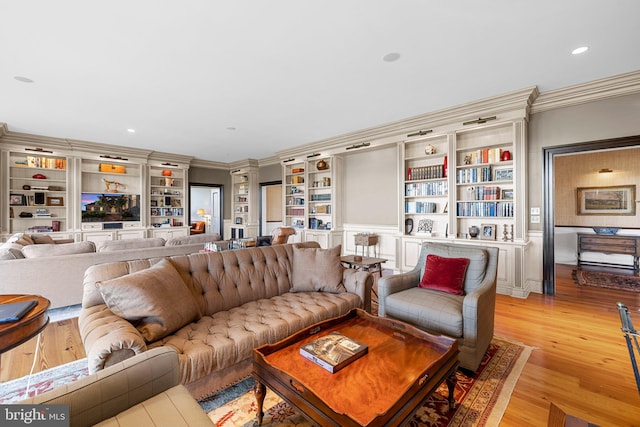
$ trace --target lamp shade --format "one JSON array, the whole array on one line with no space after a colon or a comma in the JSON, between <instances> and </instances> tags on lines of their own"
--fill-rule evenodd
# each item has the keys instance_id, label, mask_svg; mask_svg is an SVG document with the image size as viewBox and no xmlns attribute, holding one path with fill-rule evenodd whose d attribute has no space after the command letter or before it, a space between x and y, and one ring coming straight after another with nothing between
<instances>
[{"instance_id":1,"label":"lamp shade","mask_svg":"<svg viewBox=\"0 0 640 427\"><path fill-rule=\"evenodd\" d=\"M197 215L200 215L201 216L205 214L205 210L202 208L201 208L197 210Z\"/></svg>"}]
</instances>

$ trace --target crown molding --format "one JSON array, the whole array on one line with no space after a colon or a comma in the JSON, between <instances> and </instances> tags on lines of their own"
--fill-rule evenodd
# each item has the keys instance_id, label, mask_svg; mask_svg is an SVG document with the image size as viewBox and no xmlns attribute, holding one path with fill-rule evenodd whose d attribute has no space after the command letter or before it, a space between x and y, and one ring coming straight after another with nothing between
<instances>
[{"instance_id":1,"label":"crown molding","mask_svg":"<svg viewBox=\"0 0 640 427\"><path fill-rule=\"evenodd\" d=\"M276 156L272 156L267 158L259 159L258 162L259 167L263 167L270 166L276 164L280 165L281 161L280 158Z\"/></svg>"},{"instance_id":2,"label":"crown molding","mask_svg":"<svg viewBox=\"0 0 640 427\"><path fill-rule=\"evenodd\" d=\"M533 105L531 109L532 114L559 108L563 108L610 98L632 94L640 92L640 70L628 73L622 74L564 88L541 93Z\"/></svg>"},{"instance_id":3,"label":"crown molding","mask_svg":"<svg viewBox=\"0 0 640 427\"><path fill-rule=\"evenodd\" d=\"M149 161L156 163L167 163L178 164L177 166L185 168L189 168L191 162L194 158L192 156L177 154L154 151L149 154Z\"/></svg>"},{"instance_id":4,"label":"crown molding","mask_svg":"<svg viewBox=\"0 0 640 427\"><path fill-rule=\"evenodd\" d=\"M280 151L276 153L280 159L301 157L310 152L335 152L346 149L347 146L356 145L364 142L370 144L365 147L371 148L391 143L400 136L406 140L406 134L423 129L433 129L453 124L458 127L465 121L488 115L495 115L516 111L519 116L523 118L527 117L533 103L539 94L537 87L533 86L508 93L420 115L394 122L326 139Z\"/></svg>"},{"instance_id":5,"label":"crown molding","mask_svg":"<svg viewBox=\"0 0 640 427\"><path fill-rule=\"evenodd\" d=\"M5 123L0 122L0 138L2 138L8 131L8 125Z\"/></svg>"},{"instance_id":6,"label":"crown molding","mask_svg":"<svg viewBox=\"0 0 640 427\"><path fill-rule=\"evenodd\" d=\"M195 158L190 162L190 168L196 167L200 168L215 169L228 171L231 169L228 163L213 161L206 160Z\"/></svg>"}]
</instances>

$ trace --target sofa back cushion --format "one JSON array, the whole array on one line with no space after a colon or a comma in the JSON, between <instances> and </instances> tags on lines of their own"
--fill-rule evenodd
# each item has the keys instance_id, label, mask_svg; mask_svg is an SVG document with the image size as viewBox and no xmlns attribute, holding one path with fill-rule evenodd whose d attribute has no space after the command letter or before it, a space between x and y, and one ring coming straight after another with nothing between
<instances>
[{"instance_id":1,"label":"sofa back cushion","mask_svg":"<svg viewBox=\"0 0 640 427\"><path fill-rule=\"evenodd\" d=\"M200 318L200 312L196 300L169 259L163 259L150 268L109 280L95 282L97 287L107 305L113 313L131 322L140 332L147 342L153 342L166 336L189 323Z\"/></svg>"},{"instance_id":2,"label":"sofa back cushion","mask_svg":"<svg viewBox=\"0 0 640 427\"><path fill-rule=\"evenodd\" d=\"M487 266L488 256L487 252L481 247L460 245L427 242L423 244L422 250L417 264L421 267L420 278L424 277L427 255L432 254L442 257L449 258L469 258L469 264L466 271L463 288L465 294L470 292L479 286L482 282L485 276Z\"/></svg>"},{"instance_id":3,"label":"sofa back cushion","mask_svg":"<svg viewBox=\"0 0 640 427\"><path fill-rule=\"evenodd\" d=\"M342 282L343 273L343 268L340 260L341 250L341 245L329 249L313 248L303 248L293 245L292 292L310 292L317 291L335 293L347 292Z\"/></svg>"},{"instance_id":4,"label":"sofa back cushion","mask_svg":"<svg viewBox=\"0 0 640 427\"><path fill-rule=\"evenodd\" d=\"M95 244L90 241L83 241L85 242L80 242L61 244L36 244L24 246L22 252L25 258L47 257L78 254L95 252Z\"/></svg>"},{"instance_id":5,"label":"sofa back cushion","mask_svg":"<svg viewBox=\"0 0 640 427\"><path fill-rule=\"evenodd\" d=\"M221 237L219 233L211 233L207 234L203 234L186 236L178 237L173 238L166 241L165 246L171 246L184 245L189 244L202 243L204 248L204 243L209 242L213 242L220 241Z\"/></svg>"},{"instance_id":6,"label":"sofa back cushion","mask_svg":"<svg viewBox=\"0 0 640 427\"><path fill-rule=\"evenodd\" d=\"M162 238L135 238L133 239L109 240L100 243L97 250L99 252L114 251L134 249L141 249L153 247L160 247L165 245L165 240Z\"/></svg>"}]
</instances>

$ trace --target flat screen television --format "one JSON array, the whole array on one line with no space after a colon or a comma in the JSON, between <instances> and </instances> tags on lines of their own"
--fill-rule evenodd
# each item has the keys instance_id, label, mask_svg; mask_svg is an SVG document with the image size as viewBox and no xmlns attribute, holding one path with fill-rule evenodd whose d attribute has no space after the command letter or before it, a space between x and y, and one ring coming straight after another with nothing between
<instances>
[{"instance_id":1,"label":"flat screen television","mask_svg":"<svg viewBox=\"0 0 640 427\"><path fill-rule=\"evenodd\" d=\"M81 202L81 211L82 222L107 222L130 221L140 221L140 195L129 194L109 193L102 194L96 193L82 193Z\"/></svg>"}]
</instances>

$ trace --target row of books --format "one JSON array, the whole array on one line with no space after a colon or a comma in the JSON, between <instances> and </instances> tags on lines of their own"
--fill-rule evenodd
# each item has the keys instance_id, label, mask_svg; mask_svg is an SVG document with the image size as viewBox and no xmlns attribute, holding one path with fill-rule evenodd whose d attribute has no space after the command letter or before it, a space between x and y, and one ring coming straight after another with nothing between
<instances>
[{"instance_id":1,"label":"row of books","mask_svg":"<svg viewBox=\"0 0 640 427\"><path fill-rule=\"evenodd\" d=\"M508 217L514 217L514 202L457 202L457 215L461 217Z\"/></svg>"},{"instance_id":2,"label":"row of books","mask_svg":"<svg viewBox=\"0 0 640 427\"><path fill-rule=\"evenodd\" d=\"M289 208L288 209L288 215L293 216L304 216L304 209L302 206L301 208L295 207L291 207Z\"/></svg>"},{"instance_id":3,"label":"row of books","mask_svg":"<svg viewBox=\"0 0 640 427\"><path fill-rule=\"evenodd\" d=\"M61 159L45 157L27 156L25 161L16 161L15 164L17 166L23 166L39 168L66 170L66 159Z\"/></svg>"},{"instance_id":4,"label":"row of books","mask_svg":"<svg viewBox=\"0 0 640 427\"><path fill-rule=\"evenodd\" d=\"M435 182L409 183L405 184L405 196L411 197L414 196L446 196L448 193L448 185L447 181L439 181Z\"/></svg>"},{"instance_id":5,"label":"row of books","mask_svg":"<svg viewBox=\"0 0 640 427\"><path fill-rule=\"evenodd\" d=\"M315 194L311 195L311 201L330 201L331 199L331 194L329 193L325 193L327 194Z\"/></svg>"},{"instance_id":6,"label":"row of books","mask_svg":"<svg viewBox=\"0 0 640 427\"><path fill-rule=\"evenodd\" d=\"M466 195L466 200L497 200L501 198L501 191L500 187L496 186L476 186L467 188Z\"/></svg>"},{"instance_id":7,"label":"row of books","mask_svg":"<svg viewBox=\"0 0 640 427\"><path fill-rule=\"evenodd\" d=\"M437 213L437 204L432 202L411 201L407 201L405 204L405 213L409 214L422 213Z\"/></svg>"},{"instance_id":8,"label":"row of books","mask_svg":"<svg viewBox=\"0 0 640 427\"><path fill-rule=\"evenodd\" d=\"M290 197L288 198L287 199L287 204L290 205L304 205L305 203L305 202L304 198L300 197Z\"/></svg>"},{"instance_id":9,"label":"row of books","mask_svg":"<svg viewBox=\"0 0 640 427\"><path fill-rule=\"evenodd\" d=\"M462 163L467 164L476 164L497 163L501 161L502 153L502 148L485 148L474 151L465 153L465 157Z\"/></svg>"},{"instance_id":10,"label":"row of books","mask_svg":"<svg viewBox=\"0 0 640 427\"><path fill-rule=\"evenodd\" d=\"M458 169L456 176L457 180L455 181L459 184L463 184L481 182L485 182L492 181L492 169L489 165L484 167L472 168Z\"/></svg>"},{"instance_id":11,"label":"row of books","mask_svg":"<svg viewBox=\"0 0 640 427\"><path fill-rule=\"evenodd\" d=\"M407 181L416 180L433 179L442 178L446 177L446 170L443 163L440 165L434 165L421 167L407 168Z\"/></svg>"}]
</instances>

